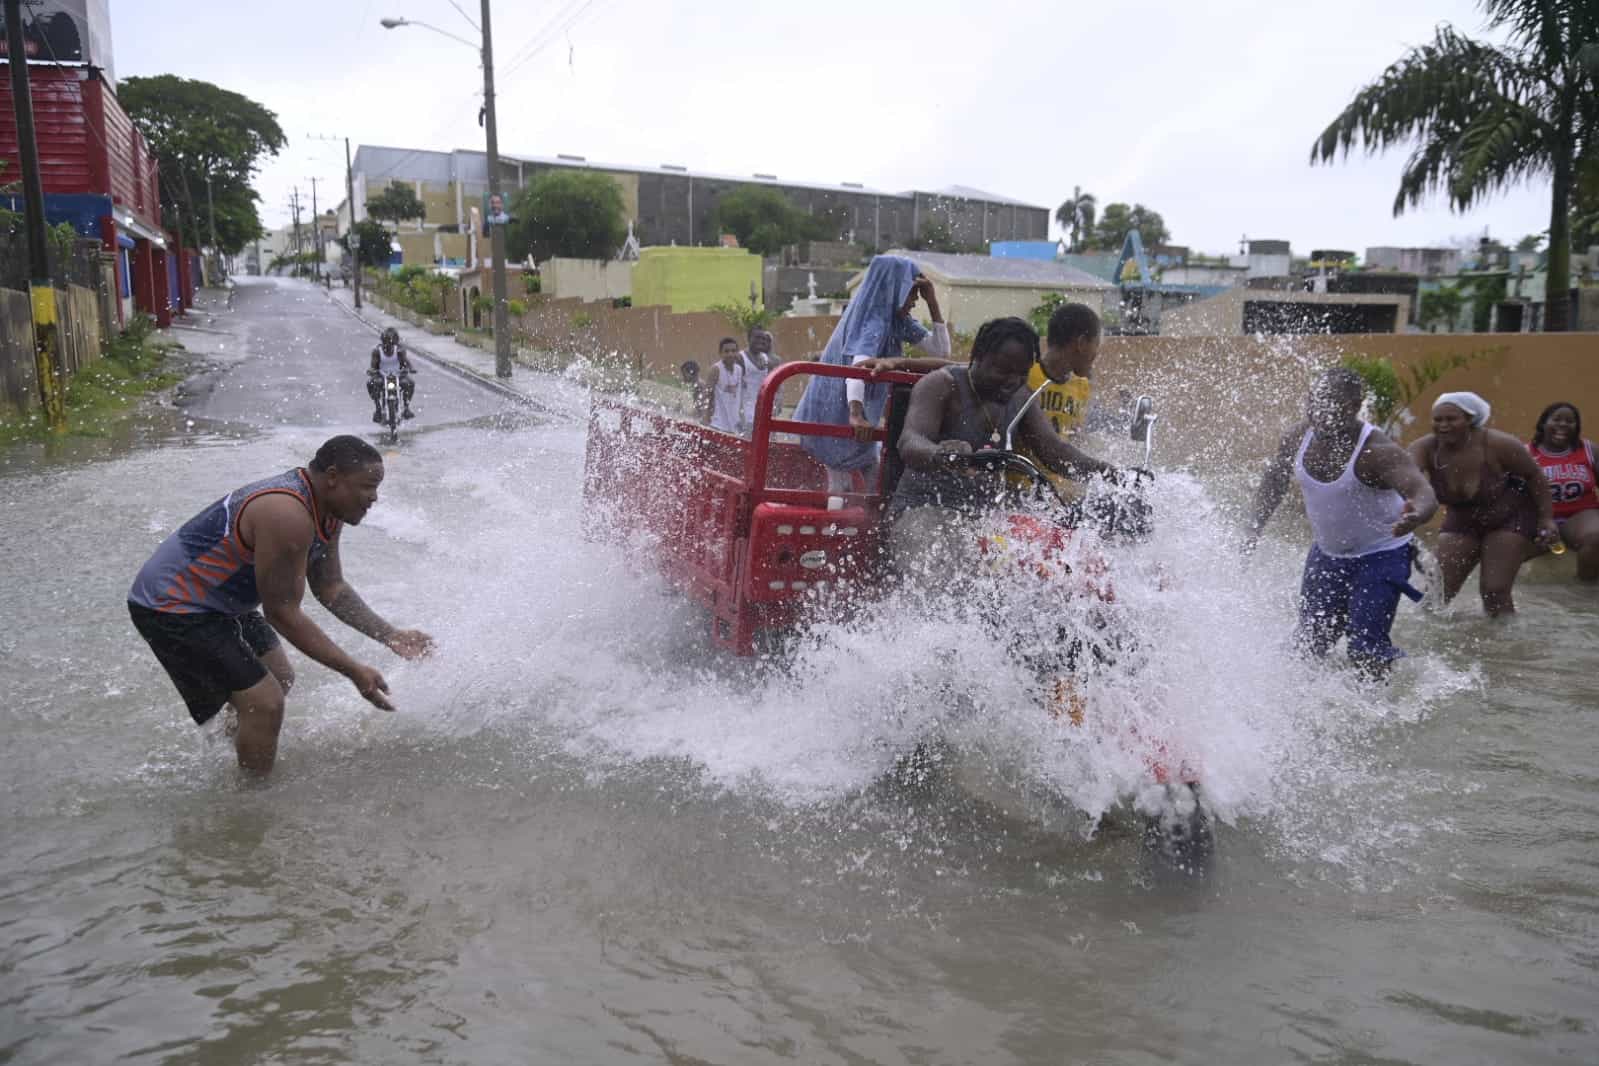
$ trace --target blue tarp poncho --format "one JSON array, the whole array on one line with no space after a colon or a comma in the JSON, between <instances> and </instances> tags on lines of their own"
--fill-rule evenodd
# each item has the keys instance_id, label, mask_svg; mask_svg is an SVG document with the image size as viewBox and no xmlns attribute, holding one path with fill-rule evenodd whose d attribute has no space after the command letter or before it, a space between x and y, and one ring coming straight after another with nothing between
<instances>
[{"instance_id":1,"label":"blue tarp poncho","mask_svg":"<svg viewBox=\"0 0 1599 1066\"><path fill-rule=\"evenodd\" d=\"M863 279L818 361L848 367L861 357L900 357L905 343L918 344L929 332L907 315L899 314L910 294L918 269L913 261L899 256L879 255L872 260ZM837 425L849 425L845 380L840 378L812 376L795 413L795 420ZM878 443L862 443L851 438L803 436L802 447L825 466L839 470L869 469L878 459ZM865 398L866 417L875 425L880 419L890 390L887 384L867 383Z\"/></svg>"}]
</instances>

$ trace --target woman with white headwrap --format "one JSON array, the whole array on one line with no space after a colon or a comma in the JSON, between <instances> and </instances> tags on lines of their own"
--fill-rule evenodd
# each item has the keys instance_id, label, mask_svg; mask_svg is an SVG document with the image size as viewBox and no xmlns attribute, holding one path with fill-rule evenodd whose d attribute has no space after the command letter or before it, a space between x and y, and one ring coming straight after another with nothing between
<instances>
[{"instance_id":1,"label":"woman with white headwrap","mask_svg":"<svg viewBox=\"0 0 1599 1066\"><path fill-rule=\"evenodd\" d=\"M1491 616L1514 613L1512 588L1519 568L1536 543L1545 546L1559 540L1548 482L1524 445L1514 436L1486 427L1492 409L1482 397L1470 391L1443 393L1434 403L1432 417L1433 432L1409 446L1413 458L1429 479L1446 512L1437 547L1445 601L1452 599L1474 568L1481 564L1479 580L1483 608Z\"/></svg>"}]
</instances>

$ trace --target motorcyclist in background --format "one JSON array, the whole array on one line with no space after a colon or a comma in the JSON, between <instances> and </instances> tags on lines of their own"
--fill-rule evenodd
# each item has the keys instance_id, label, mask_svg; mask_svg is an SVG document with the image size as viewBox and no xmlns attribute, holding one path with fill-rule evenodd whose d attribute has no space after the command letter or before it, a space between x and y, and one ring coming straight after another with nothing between
<instances>
[{"instance_id":1,"label":"motorcyclist in background","mask_svg":"<svg viewBox=\"0 0 1599 1066\"><path fill-rule=\"evenodd\" d=\"M406 420L414 417L409 405L414 394L413 368L404 349L401 345L397 329L387 328L382 331L379 345L372 350L367 385L368 392L374 403L373 422L383 423L382 398L383 381L388 374L398 375L404 404L403 416Z\"/></svg>"}]
</instances>

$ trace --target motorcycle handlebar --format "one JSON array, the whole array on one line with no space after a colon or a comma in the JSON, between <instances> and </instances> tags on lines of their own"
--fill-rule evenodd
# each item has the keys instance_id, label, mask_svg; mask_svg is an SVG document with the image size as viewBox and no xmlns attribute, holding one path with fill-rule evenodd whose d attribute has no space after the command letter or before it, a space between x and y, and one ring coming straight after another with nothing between
<instances>
[{"instance_id":1,"label":"motorcycle handlebar","mask_svg":"<svg viewBox=\"0 0 1599 1066\"><path fill-rule=\"evenodd\" d=\"M941 453L951 465L994 471L1014 472L1029 478L1036 483L1048 483L1047 474L1028 457L1017 452L994 448L985 448L972 452L947 452ZM1105 476L1113 484L1122 485L1128 472L1132 475L1131 487L1138 488L1146 482L1153 482L1155 475L1151 470L1141 467L1129 467L1120 470L1113 468L1106 471Z\"/></svg>"}]
</instances>

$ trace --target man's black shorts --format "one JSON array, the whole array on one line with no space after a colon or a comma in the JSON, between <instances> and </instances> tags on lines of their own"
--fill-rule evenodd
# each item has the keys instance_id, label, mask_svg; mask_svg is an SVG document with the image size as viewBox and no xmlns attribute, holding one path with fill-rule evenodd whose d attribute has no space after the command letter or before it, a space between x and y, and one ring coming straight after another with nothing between
<instances>
[{"instance_id":1,"label":"man's black shorts","mask_svg":"<svg viewBox=\"0 0 1599 1066\"><path fill-rule=\"evenodd\" d=\"M232 692L246 690L260 681L268 672L260 657L279 645L278 637L258 610L237 617L213 612L179 613L156 611L131 602L127 605L134 625L165 668L197 724L204 724L226 704Z\"/></svg>"}]
</instances>

